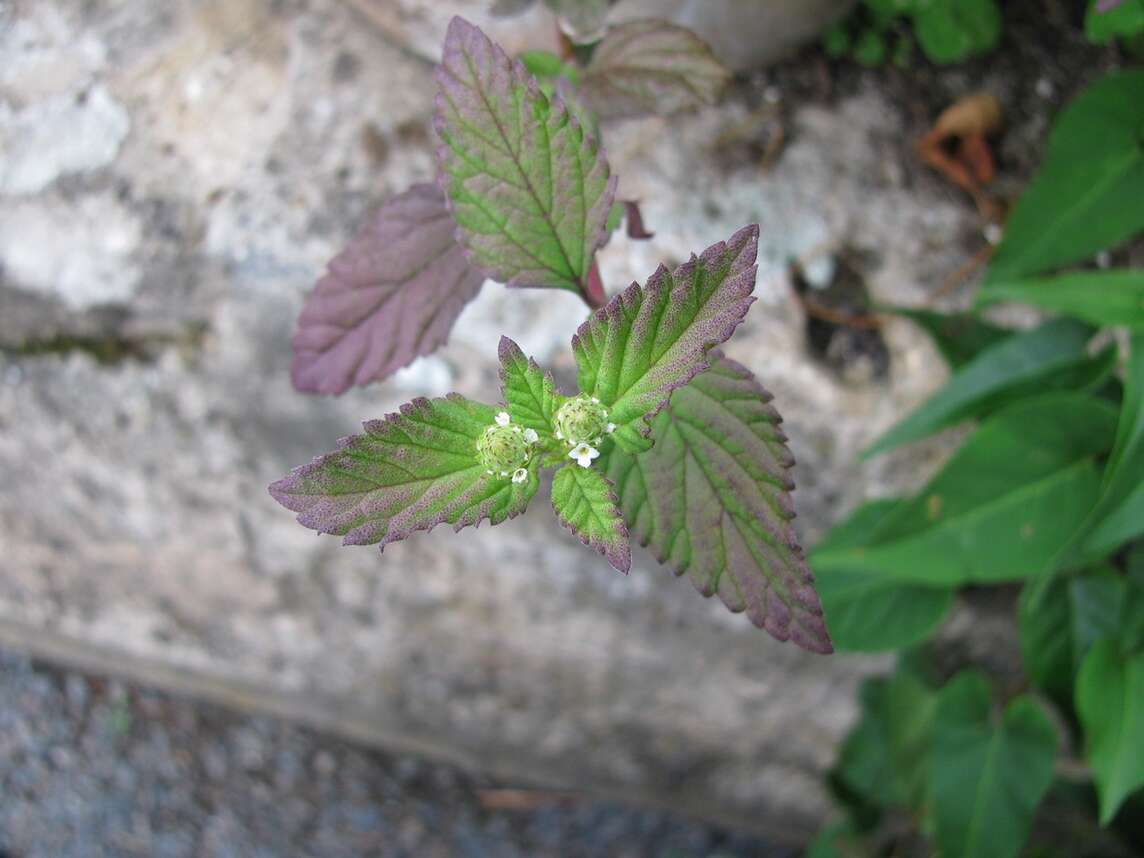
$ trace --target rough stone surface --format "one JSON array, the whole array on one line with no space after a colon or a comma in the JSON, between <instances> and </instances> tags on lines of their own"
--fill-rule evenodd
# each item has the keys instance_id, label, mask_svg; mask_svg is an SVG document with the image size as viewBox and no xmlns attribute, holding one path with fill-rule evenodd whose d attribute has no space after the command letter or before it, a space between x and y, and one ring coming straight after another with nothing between
<instances>
[{"instance_id":1,"label":"rough stone surface","mask_svg":"<svg viewBox=\"0 0 1144 858\"><path fill-rule=\"evenodd\" d=\"M698 32L727 66L737 70L755 69L784 57L800 45L818 38L823 29L852 7L856 0L618 0L607 15L610 23L652 18L668 19ZM424 57L437 61L440 57L440 37L452 15L461 15L479 26L513 54L529 48L559 51L559 19L538 0L519 13L506 16L493 15L491 0L438 0L429 4L421 0L348 0L387 33ZM596 34L575 34L579 40L590 41Z\"/></svg>"},{"instance_id":2,"label":"rough stone surface","mask_svg":"<svg viewBox=\"0 0 1144 858\"><path fill-rule=\"evenodd\" d=\"M486 287L464 314L450 345L386 383L330 401L297 395L288 386L289 338L302 298L323 266L381 199L433 174L425 127L432 91L426 65L380 37L358 10L338 0L206 0L156 4L139 0L20 0L0 4L6 49L0 99L8 115L47 115L56 99L99 91L127 112L128 135L113 123L84 122L48 172L3 188L0 213L0 641L23 650L285 715L364 739L518 777L664 803L798 841L815 828L828 806L820 777L855 714L854 685L881 660L814 656L772 640L637 553L631 577L619 576L558 526L542 501L524 519L458 536L441 530L386 549L345 549L300 527L265 492L269 482L416 394L494 395L496 338L503 332L566 378L573 368L567 340L585 312L574 296ZM962 260L952 237L972 228L964 205L907 182L896 160L902 119L879 95L865 89L829 110L809 105L787 116L787 148L768 171L715 144L753 119L739 101L690 116L609 126L604 134L623 197L640 199L655 240L636 244L617 235L602 254L603 276L613 290L757 220L763 225L758 301L728 350L774 391L796 454L800 532L811 543L843 511L864 497L918 483L942 456L941 443L858 464L854 454L943 379L938 360L919 332L903 323L886 327L888 373L840 375L808 354L804 313L788 284L787 262L843 246L878 252L865 277L878 300L912 302ZM89 353L107 340L121 359L100 364ZM15 148L11 163L32 164L34 153ZM35 134L5 139L34 146Z\"/></svg>"}]
</instances>

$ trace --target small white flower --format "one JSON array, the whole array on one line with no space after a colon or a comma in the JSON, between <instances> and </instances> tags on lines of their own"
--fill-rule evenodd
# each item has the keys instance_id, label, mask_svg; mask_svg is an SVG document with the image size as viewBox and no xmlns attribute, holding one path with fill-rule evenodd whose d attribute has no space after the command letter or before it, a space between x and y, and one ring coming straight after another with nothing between
<instances>
[{"instance_id":1,"label":"small white flower","mask_svg":"<svg viewBox=\"0 0 1144 858\"><path fill-rule=\"evenodd\" d=\"M563 440L564 438L562 433L558 428L555 432L555 437L559 440Z\"/></svg>"},{"instance_id":2,"label":"small white flower","mask_svg":"<svg viewBox=\"0 0 1144 858\"><path fill-rule=\"evenodd\" d=\"M599 404L600 400L596 397L592 397L591 400L593 404Z\"/></svg>"},{"instance_id":3,"label":"small white flower","mask_svg":"<svg viewBox=\"0 0 1144 858\"><path fill-rule=\"evenodd\" d=\"M533 428L528 428L523 432L523 437L526 442L530 444L536 443L539 439L538 433Z\"/></svg>"},{"instance_id":4,"label":"small white flower","mask_svg":"<svg viewBox=\"0 0 1144 858\"><path fill-rule=\"evenodd\" d=\"M509 472L507 470L503 470L499 473L501 477L505 477L509 476Z\"/></svg>"},{"instance_id":5,"label":"small white flower","mask_svg":"<svg viewBox=\"0 0 1144 858\"><path fill-rule=\"evenodd\" d=\"M616 424L609 422L605 428L606 433L610 434L614 432L616 428Z\"/></svg>"},{"instance_id":6,"label":"small white flower","mask_svg":"<svg viewBox=\"0 0 1144 858\"><path fill-rule=\"evenodd\" d=\"M503 411L496 414L495 421L498 426L504 427L509 425L511 420L510 416L507 412Z\"/></svg>"},{"instance_id":7,"label":"small white flower","mask_svg":"<svg viewBox=\"0 0 1144 858\"><path fill-rule=\"evenodd\" d=\"M592 461L600 456L599 451L585 443L580 443L570 451L569 457L575 459L580 466L586 468L590 466Z\"/></svg>"},{"instance_id":8,"label":"small white flower","mask_svg":"<svg viewBox=\"0 0 1144 858\"><path fill-rule=\"evenodd\" d=\"M486 474L491 476L492 475L494 474L494 471L490 469L486 469Z\"/></svg>"},{"instance_id":9,"label":"small white flower","mask_svg":"<svg viewBox=\"0 0 1144 858\"><path fill-rule=\"evenodd\" d=\"M512 474L512 483L522 483L526 481L528 477L528 471L524 468L519 468Z\"/></svg>"}]
</instances>

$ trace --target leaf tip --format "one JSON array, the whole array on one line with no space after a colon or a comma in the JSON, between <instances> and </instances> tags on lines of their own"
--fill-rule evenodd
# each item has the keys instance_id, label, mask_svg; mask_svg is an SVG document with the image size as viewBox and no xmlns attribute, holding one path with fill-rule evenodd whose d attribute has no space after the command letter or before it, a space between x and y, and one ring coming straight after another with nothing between
<instances>
[{"instance_id":1,"label":"leaf tip","mask_svg":"<svg viewBox=\"0 0 1144 858\"><path fill-rule=\"evenodd\" d=\"M498 345L498 357L502 363L523 358L523 353L518 344L509 337L501 335Z\"/></svg>"},{"instance_id":2,"label":"leaf tip","mask_svg":"<svg viewBox=\"0 0 1144 858\"><path fill-rule=\"evenodd\" d=\"M293 501L292 493L297 481L296 474L292 473L270 484L267 488L269 493L274 500L284 507L292 511L297 512L292 505Z\"/></svg>"}]
</instances>

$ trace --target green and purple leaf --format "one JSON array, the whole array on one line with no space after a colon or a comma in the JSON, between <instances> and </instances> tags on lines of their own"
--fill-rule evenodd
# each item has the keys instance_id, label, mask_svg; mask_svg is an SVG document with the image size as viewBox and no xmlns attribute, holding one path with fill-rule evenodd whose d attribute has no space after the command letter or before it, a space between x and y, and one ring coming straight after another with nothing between
<instances>
[{"instance_id":1,"label":"green and purple leaf","mask_svg":"<svg viewBox=\"0 0 1144 858\"><path fill-rule=\"evenodd\" d=\"M596 48L583 79L583 92L586 103L602 118L631 117L645 115L665 115L714 103L730 77L730 72L715 58L707 44L689 29L661 20L639 20L618 25L611 29Z\"/></svg>"},{"instance_id":2,"label":"green and purple leaf","mask_svg":"<svg viewBox=\"0 0 1144 858\"><path fill-rule=\"evenodd\" d=\"M470 265L454 237L456 227L448 211L443 193L433 184L419 184L387 201L345 250L334 258L304 305L293 341L292 381L297 391L339 395L354 386L381 380L443 344L466 303L476 296L485 276Z\"/></svg>"},{"instance_id":3,"label":"green and purple leaf","mask_svg":"<svg viewBox=\"0 0 1144 858\"><path fill-rule=\"evenodd\" d=\"M496 409L453 394L446 398L413 400L398 412L365 424L365 433L342 439L337 450L320 457L271 485L269 491L280 504L297 513L300 524L319 532L344 536L343 544L358 545L380 543L381 547L442 523L453 524L456 530L488 520L495 524L523 513L539 485L534 461L526 481L519 483L487 475L475 456L477 439L494 420Z\"/></svg>"},{"instance_id":4,"label":"green and purple leaf","mask_svg":"<svg viewBox=\"0 0 1144 858\"><path fill-rule=\"evenodd\" d=\"M499 372L503 398L514 422L524 427L533 429L542 437L552 436L554 415L566 398L558 392L551 373L541 369L534 360L527 358L516 343L510 339L502 336L498 350L501 366Z\"/></svg>"},{"instance_id":5,"label":"green and purple leaf","mask_svg":"<svg viewBox=\"0 0 1144 858\"><path fill-rule=\"evenodd\" d=\"M615 484L621 510L633 537L678 575L687 574L704 597L717 594L732 612L746 611L750 621L777 638L823 654L833 651L819 599L791 522L794 517L790 471L794 463L780 428L781 418L769 403L771 398L747 369L717 353L712 367L673 392L666 407L651 421L652 449L635 455L615 447L601 459L603 470Z\"/></svg>"},{"instance_id":6,"label":"green and purple leaf","mask_svg":"<svg viewBox=\"0 0 1144 858\"><path fill-rule=\"evenodd\" d=\"M556 287L584 293L594 253L607 239L606 225L614 196L615 182L597 140L584 129L559 95L545 96L535 78L472 24L456 16L448 28L442 62L438 69L435 127L441 142L438 153L442 184L458 227L457 237L475 265L510 286Z\"/></svg>"},{"instance_id":7,"label":"green and purple leaf","mask_svg":"<svg viewBox=\"0 0 1144 858\"><path fill-rule=\"evenodd\" d=\"M626 574L630 569L630 549L628 532L618 506L614 486L597 468L568 463L554 474L551 495L553 508L560 522L586 545L603 554L616 569Z\"/></svg>"},{"instance_id":8,"label":"green and purple leaf","mask_svg":"<svg viewBox=\"0 0 1144 858\"><path fill-rule=\"evenodd\" d=\"M758 225L748 226L669 272L662 264L643 287L634 283L582 323L572 341L581 392L596 397L609 408L616 443L630 452L647 449L651 418L665 406L672 392L709 367L707 352L729 338L754 300L751 294L755 285Z\"/></svg>"}]
</instances>

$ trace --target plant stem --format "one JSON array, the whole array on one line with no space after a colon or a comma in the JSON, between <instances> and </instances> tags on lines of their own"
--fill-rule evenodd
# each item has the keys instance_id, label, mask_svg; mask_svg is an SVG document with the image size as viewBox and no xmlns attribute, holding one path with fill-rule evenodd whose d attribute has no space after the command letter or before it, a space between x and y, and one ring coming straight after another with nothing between
<instances>
[{"instance_id":1,"label":"plant stem","mask_svg":"<svg viewBox=\"0 0 1144 858\"><path fill-rule=\"evenodd\" d=\"M594 310L603 307L607 302L607 298L599 271L597 263L593 258L581 296L587 305Z\"/></svg>"}]
</instances>

